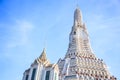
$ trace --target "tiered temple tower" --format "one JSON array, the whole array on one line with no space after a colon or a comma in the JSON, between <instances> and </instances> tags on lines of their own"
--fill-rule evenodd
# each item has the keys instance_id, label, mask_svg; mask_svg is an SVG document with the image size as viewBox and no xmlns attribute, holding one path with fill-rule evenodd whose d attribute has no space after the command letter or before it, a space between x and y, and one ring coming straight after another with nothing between
<instances>
[{"instance_id":1,"label":"tiered temple tower","mask_svg":"<svg viewBox=\"0 0 120 80\"><path fill-rule=\"evenodd\" d=\"M48 60L46 56L46 52L45 49L43 51L41 55L36 59L35 60L27 70L26 69L23 75L23 80L116 80L116 78L110 74L105 63L104 63L102 59L97 58L94 54L91 48L88 33L85 25L86 24L82 22L82 15L79 8L77 8L74 13L74 22L69 38L69 46L66 54L64 58L63 59L59 59L57 64L51 64L49 60Z\"/></svg>"},{"instance_id":2,"label":"tiered temple tower","mask_svg":"<svg viewBox=\"0 0 120 80\"><path fill-rule=\"evenodd\" d=\"M59 80L116 80L116 78L112 76L111 75L108 70L106 65L103 61L103 60L96 57L93 52L91 48L91 47L88 34L85 23L82 22L82 16L81 12L79 8L77 8L74 13L74 21L71 32L69 36L69 46L66 54L64 58L65 59L59 59L58 64L60 73L59 76Z\"/></svg>"}]
</instances>

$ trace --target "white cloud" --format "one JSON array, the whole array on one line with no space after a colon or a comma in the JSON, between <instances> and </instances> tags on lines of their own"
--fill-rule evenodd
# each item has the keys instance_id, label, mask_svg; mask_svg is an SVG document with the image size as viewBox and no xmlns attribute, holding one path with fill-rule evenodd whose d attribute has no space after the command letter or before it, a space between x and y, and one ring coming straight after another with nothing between
<instances>
[{"instance_id":1,"label":"white cloud","mask_svg":"<svg viewBox=\"0 0 120 80\"><path fill-rule=\"evenodd\" d=\"M16 20L16 22L14 26L13 26L11 30L12 34L10 37L11 37L11 39L7 44L7 48L11 48L19 46L24 45L29 42L29 38L28 40L29 36L28 38L30 32L33 28L33 26L30 22L23 20Z\"/></svg>"},{"instance_id":2,"label":"white cloud","mask_svg":"<svg viewBox=\"0 0 120 80\"><path fill-rule=\"evenodd\" d=\"M18 23L21 35L21 41L24 45L28 40L28 37L29 33L33 27L34 26L30 23L26 21L17 21L17 23Z\"/></svg>"}]
</instances>

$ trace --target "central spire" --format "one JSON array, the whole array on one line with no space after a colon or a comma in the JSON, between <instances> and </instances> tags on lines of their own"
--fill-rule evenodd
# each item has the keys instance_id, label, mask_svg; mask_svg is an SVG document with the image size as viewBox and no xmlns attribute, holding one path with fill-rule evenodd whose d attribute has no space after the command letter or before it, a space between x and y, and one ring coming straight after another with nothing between
<instances>
[{"instance_id":1,"label":"central spire","mask_svg":"<svg viewBox=\"0 0 120 80\"><path fill-rule=\"evenodd\" d=\"M82 24L82 15L80 10L79 7L77 7L74 13L74 25L81 24Z\"/></svg>"},{"instance_id":2,"label":"central spire","mask_svg":"<svg viewBox=\"0 0 120 80\"><path fill-rule=\"evenodd\" d=\"M86 56L91 55L88 53L92 53L92 50L90 45L88 33L85 25L82 21L82 15L80 9L77 7L74 12L74 22L71 32L69 36L69 46L66 56L67 57L71 55L73 55L70 57L75 57L76 55L79 56L88 55Z\"/></svg>"}]
</instances>

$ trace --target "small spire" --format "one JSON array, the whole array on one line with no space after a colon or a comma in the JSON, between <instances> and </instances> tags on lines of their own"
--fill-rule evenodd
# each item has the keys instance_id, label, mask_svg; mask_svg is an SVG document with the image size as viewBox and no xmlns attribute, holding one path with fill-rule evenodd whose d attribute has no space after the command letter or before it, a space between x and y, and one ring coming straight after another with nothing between
<instances>
[{"instance_id":1,"label":"small spire","mask_svg":"<svg viewBox=\"0 0 120 80\"><path fill-rule=\"evenodd\" d=\"M45 33L44 42L44 51L46 47L47 38L46 40L46 35Z\"/></svg>"},{"instance_id":2,"label":"small spire","mask_svg":"<svg viewBox=\"0 0 120 80\"><path fill-rule=\"evenodd\" d=\"M76 0L76 7L78 8L79 7L78 0Z\"/></svg>"},{"instance_id":3,"label":"small spire","mask_svg":"<svg viewBox=\"0 0 120 80\"><path fill-rule=\"evenodd\" d=\"M41 61L45 62L47 59L46 55L46 51L45 48L44 48L42 53L39 58L40 58Z\"/></svg>"}]
</instances>

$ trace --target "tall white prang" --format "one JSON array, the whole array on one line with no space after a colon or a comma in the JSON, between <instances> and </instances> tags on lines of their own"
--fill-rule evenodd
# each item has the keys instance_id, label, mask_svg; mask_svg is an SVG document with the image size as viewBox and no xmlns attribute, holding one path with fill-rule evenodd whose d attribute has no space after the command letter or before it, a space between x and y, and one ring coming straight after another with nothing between
<instances>
[{"instance_id":1,"label":"tall white prang","mask_svg":"<svg viewBox=\"0 0 120 80\"><path fill-rule=\"evenodd\" d=\"M59 78L60 76L59 80L116 80L116 78L110 74L105 63L104 63L102 59L97 58L93 52L92 48L91 47L88 33L85 23L82 22L82 15L80 9L77 7L74 13L74 21L71 32L70 31L69 40L69 44L67 52L64 58L62 59L60 58L58 62L59 69L60 73L59 71Z\"/></svg>"}]
</instances>

